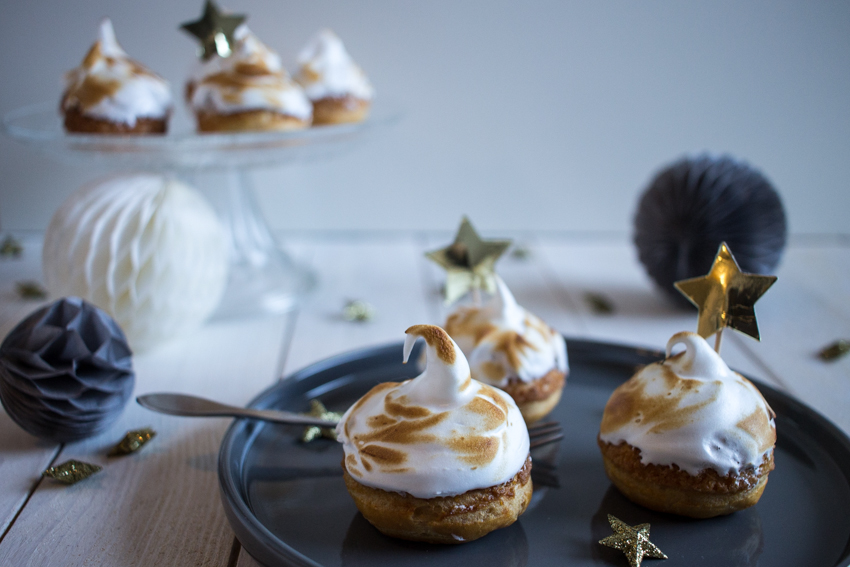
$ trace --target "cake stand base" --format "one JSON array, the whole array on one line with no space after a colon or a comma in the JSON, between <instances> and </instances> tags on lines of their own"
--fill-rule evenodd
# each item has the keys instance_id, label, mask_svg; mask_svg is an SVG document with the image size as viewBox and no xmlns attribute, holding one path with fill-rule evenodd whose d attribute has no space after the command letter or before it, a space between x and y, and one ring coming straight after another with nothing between
<instances>
[{"instance_id":1,"label":"cake stand base","mask_svg":"<svg viewBox=\"0 0 850 567\"><path fill-rule=\"evenodd\" d=\"M285 313L296 307L305 294L315 287L317 279L312 271L296 262L278 246L268 226L259 211L247 171L241 168L229 168L215 173L218 179L225 182L221 190L209 195L227 231L230 251L230 269L227 287L219 307L213 316L212 320L252 317ZM196 179L190 179L198 187L209 187L215 184L201 183Z\"/></svg>"}]
</instances>

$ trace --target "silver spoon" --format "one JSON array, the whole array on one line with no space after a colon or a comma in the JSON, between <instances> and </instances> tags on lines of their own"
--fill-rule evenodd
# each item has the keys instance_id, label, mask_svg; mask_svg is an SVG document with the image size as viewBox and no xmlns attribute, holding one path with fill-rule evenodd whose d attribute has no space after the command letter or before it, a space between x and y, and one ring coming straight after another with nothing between
<instances>
[{"instance_id":1,"label":"silver spoon","mask_svg":"<svg viewBox=\"0 0 850 567\"><path fill-rule=\"evenodd\" d=\"M137 402L145 408L161 413L180 416L203 417L243 417L285 424L330 427L335 427L338 421L330 421L294 413L277 410L261 410L231 406L196 396L168 393L156 393L137 396Z\"/></svg>"}]
</instances>

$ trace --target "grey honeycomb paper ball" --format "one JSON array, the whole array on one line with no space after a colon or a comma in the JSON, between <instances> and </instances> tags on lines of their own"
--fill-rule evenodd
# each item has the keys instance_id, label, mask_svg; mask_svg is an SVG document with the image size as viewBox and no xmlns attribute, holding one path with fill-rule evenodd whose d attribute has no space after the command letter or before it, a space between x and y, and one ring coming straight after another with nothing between
<instances>
[{"instance_id":1,"label":"grey honeycomb paper ball","mask_svg":"<svg viewBox=\"0 0 850 567\"><path fill-rule=\"evenodd\" d=\"M672 285L677 281L708 274L721 242L727 243L743 272L771 275L779 264L787 239L786 215L778 192L761 172L742 161L727 155L702 154L683 158L667 166L657 173L640 198L634 221L634 240L640 260L649 275L671 300L683 306L691 304Z\"/></svg>"},{"instance_id":2,"label":"grey honeycomb paper ball","mask_svg":"<svg viewBox=\"0 0 850 567\"><path fill-rule=\"evenodd\" d=\"M117 419L129 400L133 391L135 377L132 367L132 354L123 332L116 322L104 311L75 296L58 300L32 313L11 331L0 346L0 400L10 417L26 431L38 437L59 442L78 440L101 432Z\"/></svg>"}]
</instances>

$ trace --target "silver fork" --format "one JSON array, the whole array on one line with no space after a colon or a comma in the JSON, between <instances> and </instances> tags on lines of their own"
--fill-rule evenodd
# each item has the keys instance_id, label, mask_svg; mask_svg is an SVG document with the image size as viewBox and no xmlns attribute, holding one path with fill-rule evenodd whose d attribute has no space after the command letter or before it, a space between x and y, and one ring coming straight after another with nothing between
<instances>
[{"instance_id":1,"label":"silver fork","mask_svg":"<svg viewBox=\"0 0 850 567\"><path fill-rule=\"evenodd\" d=\"M327 420L279 410L262 410L232 406L207 399L190 395L170 393L155 393L138 396L137 402L147 409L161 413L172 415L194 417L241 417L261 420L284 424L329 427L336 426L337 420ZM552 421L537 424L529 428L531 443L529 447L533 448L555 442L563 438L560 423Z\"/></svg>"}]
</instances>

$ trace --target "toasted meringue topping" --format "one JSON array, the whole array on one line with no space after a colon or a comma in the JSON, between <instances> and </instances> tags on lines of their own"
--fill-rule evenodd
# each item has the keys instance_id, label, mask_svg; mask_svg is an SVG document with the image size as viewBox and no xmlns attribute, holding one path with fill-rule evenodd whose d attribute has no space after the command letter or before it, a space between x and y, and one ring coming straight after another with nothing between
<instances>
[{"instance_id":1,"label":"toasted meringue topping","mask_svg":"<svg viewBox=\"0 0 850 567\"><path fill-rule=\"evenodd\" d=\"M457 309L447 320L446 330L457 343L468 358L474 379L503 388L514 377L526 382L540 378L553 369L566 373L568 369L566 346L563 337L530 312L518 305L504 282L497 277L497 291L482 307L463 306Z\"/></svg>"},{"instance_id":2,"label":"toasted meringue topping","mask_svg":"<svg viewBox=\"0 0 850 567\"><path fill-rule=\"evenodd\" d=\"M66 74L66 87L61 104L63 111L77 108L83 115L118 123L125 123L134 128L138 118L164 119L171 110L172 100L168 83L163 79L129 57L118 43L110 20L106 18L101 21L99 38L90 49L80 66Z\"/></svg>"},{"instance_id":3,"label":"toasted meringue topping","mask_svg":"<svg viewBox=\"0 0 850 567\"><path fill-rule=\"evenodd\" d=\"M722 475L737 473L746 468L759 466L774 447L776 436L773 411L752 383L730 369L704 339L695 333L682 332L672 336L667 345L667 357L664 361L648 365L615 390L606 406L599 436L602 441L616 445L623 442L640 449L642 464L675 465L693 475L710 467ZM684 351L671 356L673 347L679 344L686 346Z\"/></svg>"},{"instance_id":4,"label":"toasted meringue topping","mask_svg":"<svg viewBox=\"0 0 850 567\"><path fill-rule=\"evenodd\" d=\"M279 56L265 45L243 24L237 28L234 34L235 43L232 54L225 58L216 55L200 64L188 86L187 98L193 109L221 114L229 114L252 110L268 110L306 120L312 116L312 106L301 87L293 81L282 66Z\"/></svg>"},{"instance_id":5,"label":"toasted meringue topping","mask_svg":"<svg viewBox=\"0 0 850 567\"><path fill-rule=\"evenodd\" d=\"M350 95L363 100L371 100L374 95L374 90L368 79L360 67L355 63L346 50L342 42L334 32L326 28L319 32L298 55L299 71L295 78L304 88L310 100L343 97Z\"/></svg>"},{"instance_id":6,"label":"toasted meringue topping","mask_svg":"<svg viewBox=\"0 0 850 567\"><path fill-rule=\"evenodd\" d=\"M421 498L454 495L507 482L523 467L529 452L529 437L523 418L513 400L504 392L471 379L469 365L459 348L441 328L430 325L416 325L407 330L404 353L406 363L416 338L423 337L426 341L426 370L417 377L403 382L388 382L377 385L347 411L337 427L338 438L344 447L346 469L358 482L374 488L405 493Z\"/></svg>"}]
</instances>

